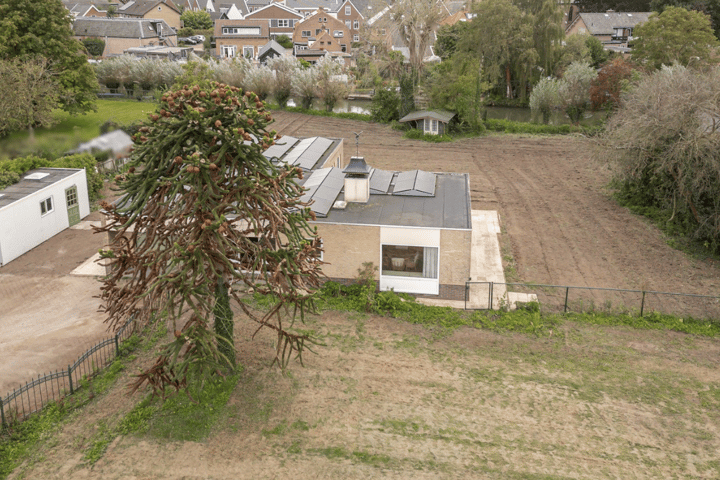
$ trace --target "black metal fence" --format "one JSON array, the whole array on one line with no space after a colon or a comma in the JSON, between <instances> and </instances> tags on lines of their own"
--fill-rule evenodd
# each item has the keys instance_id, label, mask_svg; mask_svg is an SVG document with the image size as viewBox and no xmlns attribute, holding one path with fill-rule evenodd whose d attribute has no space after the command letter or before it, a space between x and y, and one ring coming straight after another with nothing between
<instances>
[{"instance_id":1,"label":"black metal fence","mask_svg":"<svg viewBox=\"0 0 720 480\"><path fill-rule=\"evenodd\" d=\"M114 360L118 356L120 349L120 343L129 337L133 331L131 317L118 331L113 337L107 338L98 343L85 352L72 364L65 369L46 374L28 382L23 386L4 397L0 397L0 426L4 428L15 422L21 421L41 409L50 402L60 400L68 395L72 395L81 385L81 380L91 377Z\"/></svg>"},{"instance_id":2,"label":"black metal fence","mask_svg":"<svg viewBox=\"0 0 720 480\"><path fill-rule=\"evenodd\" d=\"M709 319L720 320L720 296L689 294L642 290L535 284L484 282L466 282L465 309L487 309L510 308L517 302L526 302L536 300L530 295L535 295L542 311L550 313L600 311L612 313L634 313L641 316L651 311L679 316L691 316L698 319Z\"/></svg>"}]
</instances>

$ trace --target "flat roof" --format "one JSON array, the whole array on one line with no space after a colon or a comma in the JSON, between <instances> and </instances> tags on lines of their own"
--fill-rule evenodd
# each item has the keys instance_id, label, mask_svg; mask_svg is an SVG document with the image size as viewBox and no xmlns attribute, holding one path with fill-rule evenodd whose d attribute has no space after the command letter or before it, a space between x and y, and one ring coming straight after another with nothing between
<instances>
[{"instance_id":1,"label":"flat roof","mask_svg":"<svg viewBox=\"0 0 720 480\"><path fill-rule=\"evenodd\" d=\"M81 169L57 168L40 168L27 172L21 176L21 180L17 183L11 185L0 191L0 209L4 208L52 185L81 171ZM33 174L42 174L37 176L43 178L35 179L28 179L27 176L33 176Z\"/></svg>"},{"instance_id":2,"label":"flat roof","mask_svg":"<svg viewBox=\"0 0 720 480\"><path fill-rule=\"evenodd\" d=\"M348 202L344 209L330 208L326 217L318 217L314 222L325 223L375 225L405 227L460 229L472 229L471 211L469 189L469 173L435 173L436 179L434 196L416 196L385 194L371 194L367 203L358 203ZM344 192L340 192L336 200L344 200Z\"/></svg>"}]
</instances>

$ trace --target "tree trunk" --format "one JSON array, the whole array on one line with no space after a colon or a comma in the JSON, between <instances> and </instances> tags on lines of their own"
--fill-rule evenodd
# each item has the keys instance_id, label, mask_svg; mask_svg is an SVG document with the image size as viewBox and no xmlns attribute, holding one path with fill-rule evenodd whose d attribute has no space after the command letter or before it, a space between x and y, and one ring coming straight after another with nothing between
<instances>
[{"instance_id":1,"label":"tree trunk","mask_svg":"<svg viewBox=\"0 0 720 480\"><path fill-rule=\"evenodd\" d=\"M215 294L215 305L213 311L215 323L214 326L215 332L218 336L218 349L220 353L226 357L229 362L233 367L236 363L233 330L234 325L233 320L233 314L230 305L228 291L224 279L219 278L217 288Z\"/></svg>"},{"instance_id":2,"label":"tree trunk","mask_svg":"<svg viewBox=\"0 0 720 480\"><path fill-rule=\"evenodd\" d=\"M511 77L510 66L509 64L506 64L505 70L506 76L506 98L511 99L512 97Z\"/></svg>"}]
</instances>

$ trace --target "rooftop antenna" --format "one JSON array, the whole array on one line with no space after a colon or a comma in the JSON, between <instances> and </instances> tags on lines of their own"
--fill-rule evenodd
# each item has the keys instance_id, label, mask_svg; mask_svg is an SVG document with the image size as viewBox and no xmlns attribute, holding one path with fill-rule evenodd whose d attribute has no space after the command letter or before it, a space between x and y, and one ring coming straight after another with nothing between
<instances>
[{"instance_id":1,"label":"rooftop antenna","mask_svg":"<svg viewBox=\"0 0 720 480\"><path fill-rule=\"evenodd\" d=\"M359 156L359 139L360 135L364 132L360 131L362 132L353 132L356 138L356 156Z\"/></svg>"}]
</instances>

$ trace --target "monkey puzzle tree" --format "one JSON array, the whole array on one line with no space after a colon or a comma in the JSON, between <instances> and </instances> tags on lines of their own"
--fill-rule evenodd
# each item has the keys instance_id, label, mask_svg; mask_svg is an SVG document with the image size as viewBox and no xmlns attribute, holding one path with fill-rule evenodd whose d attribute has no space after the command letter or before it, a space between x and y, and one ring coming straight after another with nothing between
<instances>
[{"instance_id":1,"label":"monkey puzzle tree","mask_svg":"<svg viewBox=\"0 0 720 480\"><path fill-rule=\"evenodd\" d=\"M280 136L267 128L272 119L255 93L210 81L164 94L157 111L138 131L128 173L118 178L118 185L127 194L115 205L104 204L108 218L107 225L97 230L116 233L104 254L112 268L101 290L102 306L111 326L117 327L133 314L141 327L165 314L176 339L163 347L154 365L137 376L135 390L147 382L158 393L164 394L166 387L185 388L191 378L219 371L234 362L233 323L228 300L233 300L260 328L269 328L277 333L276 362L285 367L294 351L299 357L310 337L292 326L298 311L301 317L313 304L312 292L318 287L320 241L307 222L313 214L300 199L303 189L294 181L302 176L300 169L272 163L261 154ZM264 315L254 315L240 295L249 288L277 299L273 307Z\"/></svg>"}]
</instances>

